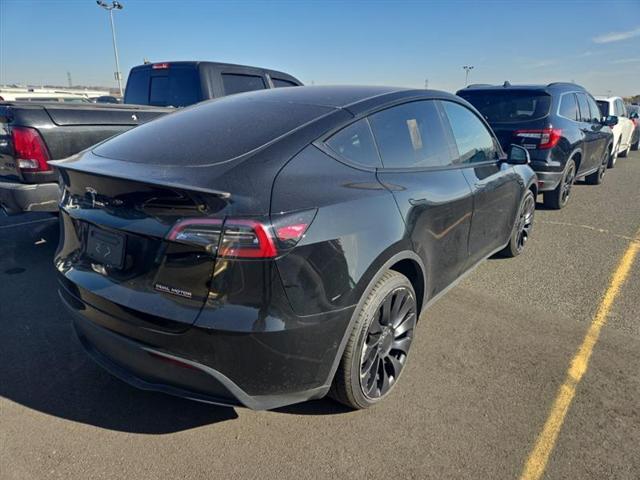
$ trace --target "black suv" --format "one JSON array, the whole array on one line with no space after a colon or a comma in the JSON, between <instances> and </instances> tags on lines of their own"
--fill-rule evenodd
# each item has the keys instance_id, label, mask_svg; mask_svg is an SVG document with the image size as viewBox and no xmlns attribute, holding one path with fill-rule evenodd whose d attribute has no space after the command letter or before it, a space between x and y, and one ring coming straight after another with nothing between
<instances>
[{"instance_id":1,"label":"black suv","mask_svg":"<svg viewBox=\"0 0 640 480\"><path fill-rule=\"evenodd\" d=\"M116 375L137 386L209 402L271 408L325 395L331 389L333 397L355 408L367 407L386 397L396 383L405 364L420 311L475 265L498 251L509 257L521 253L531 230L535 208L536 180L525 149L514 145L506 156L486 123L467 101L443 92L375 87L298 87L244 93L201 104L143 125L57 164L61 177L61 240L55 262L60 275L62 297L73 316L82 343L97 361Z\"/></svg>"},{"instance_id":2,"label":"black suv","mask_svg":"<svg viewBox=\"0 0 640 480\"><path fill-rule=\"evenodd\" d=\"M503 147L507 150L512 143L528 148L532 160L531 167L537 172L540 192L544 192L544 205L550 208L561 209L567 204L574 181L584 176L588 184L600 184L611 159L613 137L610 128L617 123L617 118L611 116L604 119L594 98L582 87L576 84L559 82L546 85L514 85L507 82L500 86L486 85L472 85L456 93L475 106L490 124Z\"/></svg>"}]
</instances>

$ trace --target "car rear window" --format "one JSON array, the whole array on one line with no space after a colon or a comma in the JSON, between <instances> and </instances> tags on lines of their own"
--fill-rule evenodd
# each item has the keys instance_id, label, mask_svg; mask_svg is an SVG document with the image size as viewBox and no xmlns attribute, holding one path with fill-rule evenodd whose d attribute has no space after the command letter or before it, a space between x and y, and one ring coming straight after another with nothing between
<instances>
[{"instance_id":1,"label":"car rear window","mask_svg":"<svg viewBox=\"0 0 640 480\"><path fill-rule=\"evenodd\" d=\"M157 165L197 166L218 164L235 158L259 148L288 133L300 126L334 110L330 107L272 102L266 102L242 96L232 96L205 103L164 116L130 130L107 141L93 150L98 155L119 160Z\"/></svg>"},{"instance_id":2,"label":"car rear window","mask_svg":"<svg viewBox=\"0 0 640 480\"><path fill-rule=\"evenodd\" d=\"M266 86L262 77L253 75L233 74L222 74L222 77L225 94L228 95L250 91L265 89Z\"/></svg>"},{"instance_id":3,"label":"car rear window","mask_svg":"<svg viewBox=\"0 0 640 480\"><path fill-rule=\"evenodd\" d=\"M145 68L132 71L128 81L125 93L125 103L130 104L183 107L191 105L202 100L198 70L195 66L170 65L167 69L153 70Z\"/></svg>"},{"instance_id":4,"label":"car rear window","mask_svg":"<svg viewBox=\"0 0 640 480\"><path fill-rule=\"evenodd\" d=\"M526 122L543 118L549 114L551 102L551 97L545 93L530 91L467 91L459 94L477 108L489 123L513 123Z\"/></svg>"}]
</instances>

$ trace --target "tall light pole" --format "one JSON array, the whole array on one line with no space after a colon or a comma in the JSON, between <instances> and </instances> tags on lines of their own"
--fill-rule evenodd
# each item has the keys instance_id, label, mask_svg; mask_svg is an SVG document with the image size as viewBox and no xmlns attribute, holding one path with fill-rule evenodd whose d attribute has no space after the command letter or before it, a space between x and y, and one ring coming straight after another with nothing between
<instances>
[{"instance_id":1,"label":"tall light pole","mask_svg":"<svg viewBox=\"0 0 640 480\"><path fill-rule=\"evenodd\" d=\"M118 82L119 92L121 98L123 95L122 82L122 76L120 70L116 39L115 29L113 15L113 10L123 10L123 5L117 1L114 0L109 4L102 0L97 0L96 2L99 6L103 8L109 12L111 29L112 33L112 38L115 57L116 68L115 77Z\"/></svg>"},{"instance_id":2,"label":"tall light pole","mask_svg":"<svg viewBox=\"0 0 640 480\"><path fill-rule=\"evenodd\" d=\"M465 87L468 86L468 80L470 71L474 69L474 66L470 65L466 65L462 67L465 71Z\"/></svg>"}]
</instances>

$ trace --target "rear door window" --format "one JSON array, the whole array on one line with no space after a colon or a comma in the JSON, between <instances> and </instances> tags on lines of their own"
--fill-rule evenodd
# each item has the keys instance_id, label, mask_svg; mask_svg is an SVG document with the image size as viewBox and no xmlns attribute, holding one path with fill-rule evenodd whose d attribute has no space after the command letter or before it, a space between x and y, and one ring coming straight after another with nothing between
<instances>
[{"instance_id":1,"label":"rear door window","mask_svg":"<svg viewBox=\"0 0 640 480\"><path fill-rule=\"evenodd\" d=\"M577 93L576 96L578 100L580 117L580 121L590 123L590 112L588 102L585 93Z\"/></svg>"},{"instance_id":2,"label":"rear door window","mask_svg":"<svg viewBox=\"0 0 640 480\"><path fill-rule=\"evenodd\" d=\"M376 168L381 167L380 159L378 154L370 127L366 119L362 119L344 128L332 136L326 143L329 148L346 159L365 166Z\"/></svg>"},{"instance_id":3,"label":"rear door window","mask_svg":"<svg viewBox=\"0 0 640 480\"><path fill-rule=\"evenodd\" d=\"M578 121L579 117L578 105L574 93L563 94L560 101L559 115L563 117L571 120Z\"/></svg>"},{"instance_id":4,"label":"rear door window","mask_svg":"<svg viewBox=\"0 0 640 480\"><path fill-rule=\"evenodd\" d=\"M434 101L418 101L397 106L374 114L369 117L372 130L379 149L383 164L385 168L425 168L451 165L454 159L448 133L437 105Z\"/></svg>"},{"instance_id":5,"label":"rear door window","mask_svg":"<svg viewBox=\"0 0 640 480\"><path fill-rule=\"evenodd\" d=\"M265 89L266 85L262 76L238 74L222 74L223 85L226 96L228 95L250 91Z\"/></svg>"},{"instance_id":6,"label":"rear door window","mask_svg":"<svg viewBox=\"0 0 640 480\"><path fill-rule=\"evenodd\" d=\"M272 76L272 81L275 88L286 87L291 87L298 86L297 84L291 81L282 79L274 78Z\"/></svg>"},{"instance_id":7,"label":"rear door window","mask_svg":"<svg viewBox=\"0 0 640 480\"><path fill-rule=\"evenodd\" d=\"M597 101L597 103L603 116L608 116L610 115L609 110L609 102L607 101Z\"/></svg>"},{"instance_id":8,"label":"rear door window","mask_svg":"<svg viewBox=\"0 0 640 480\"><path fill-rule=\"evenodd\" d=\"M463 91L458 93L473 105L484 117L490 123L510 123L527 122L545 117L549 113L551 102L551 97L544 93L535 91L515 90L509 91Z\"/></svg>"},{"instance_id":9,"label":"rear door window","mask_svg":"<svg viewBox=\"0 0 640 480\"><path fill-rule=\"evenodd\" d=\"M489 161L495 161L498 157L498 150L493 136L479 118L468 108L456 103L448 101L443 101L442 103L450 124L460 157L459 163L473 163Z\"/></svg>"}]
</instances>

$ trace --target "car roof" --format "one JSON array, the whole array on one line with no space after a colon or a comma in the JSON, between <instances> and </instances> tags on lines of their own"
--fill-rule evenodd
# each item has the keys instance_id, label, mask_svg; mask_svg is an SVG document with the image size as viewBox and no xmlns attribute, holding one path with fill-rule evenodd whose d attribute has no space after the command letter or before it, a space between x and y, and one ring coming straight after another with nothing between
<instances>
[{"instance_id":1,"label":"car roof","mask_svg":"<svg viewBox=\"0 0 640 480\"><path fill-rule=\"evenodd\" d=\"M290 74L285 72L257 66L236 64L210 61L188 61L181 60L177 61L159 61L146 63L134 66L131 70L152 69L154 65L167 64L177 66L190 66L197 67L200 65L207 65L220 68L239 69L245 69L258 70L269 73L270 75L281 76L285 78L292 78L299 82L297 79Z\"/></svg>"},{"instance_id":2,"label":"car roof","mask_svg":"<svg viewBox=\"0 0 640 480\"><path fill-rule=\"evenodd\" d=\"M305 86L262 90L244 93L244 97L259 101L269 101L312 105L342 109L347 109L354 113L388 103L410 98L421 99L449 98L456 99L454 95L440 91L387 86L328 85L330 86Z\"/></svg>"},{"instance_id":3,"label":"car roof","mask_svg":"<svg viewBox=\"0 0 640 480\"><path fill-rule=\"evenodd\" d=\"M594 98L599 101L609 101L622 100L622 98L617 96L595 96Z\"/></svg>"},{"instance_id":4,"label":"car roof","mask_svg":"<svg viewBox=\"0 0 640 480\"><path fill-rule=\"evenodd\" d=\"M554 82L547 84L512 84L507 81L500 85L484 84L474 84L458 91L458 94L470 91L509 91L528 90L526 91L538 90L542 92L552 93L568 91L586 91L583 86L570 82Z\"/></svg>"}]
</instances>

